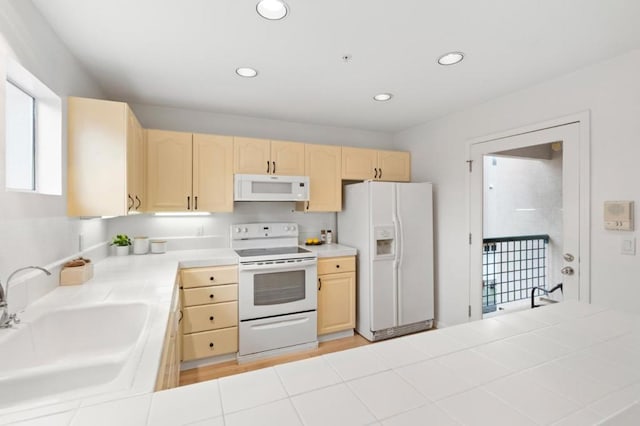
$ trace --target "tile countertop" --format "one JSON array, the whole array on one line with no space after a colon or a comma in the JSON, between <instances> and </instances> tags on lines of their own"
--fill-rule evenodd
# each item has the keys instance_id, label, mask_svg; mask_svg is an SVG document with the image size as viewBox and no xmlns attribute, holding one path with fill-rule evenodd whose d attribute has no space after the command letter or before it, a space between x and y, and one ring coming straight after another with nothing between
<instances>
[{"instance_id":1,"label":"tile countertop","mask_svg":"<svg viewBox=\"0 0 640 426\"><path fill-rule=\"evenodd\" d=\"M429 424L448 425L635 424L640 413L640 316L575 302L563 303L505 315L433 331L419 333L357 348L155 393L149 393L83 407L72 407L22 425L178 425L182 424L215 425L406 425Z\"/></svg>"},{"instance_id":2,"label":"tile countertop","mask_svg":"<svg viewBox=\"0 0 640 426\"><path fill-rule=\"evenodd\" d=\"M142 302L149 305L151 314L141 350L135 353L140 359L129 389L98 394L89 392L83 397L69 395L31 404L0 409L0 424L55 413L103 402L107 400L151 393L155 385L166 328L173 290L179 268L237 264L237 256L233 249L215 249L172 251L162 254L134 255L107 258L94 264L94 278L84 284L73 286L60 286L28 307L18 315L25 324L42 314L58 309L99 303ZM2 377L0 377L0 396L2 392Z\"/></svg>"},{"instance_id":3,"label":"tile countertop","mask_svg":"<svg viewBox=\"0 0 640 426\"><path fill-rule=\"evenodd\" d=\"M349 256L353 256L357 255L357 250L351 247L332 243L333 244L311 245L305 245L304 247L308 249L317 254L318 258L334 257Z\"/></svg>"}]
</instances>

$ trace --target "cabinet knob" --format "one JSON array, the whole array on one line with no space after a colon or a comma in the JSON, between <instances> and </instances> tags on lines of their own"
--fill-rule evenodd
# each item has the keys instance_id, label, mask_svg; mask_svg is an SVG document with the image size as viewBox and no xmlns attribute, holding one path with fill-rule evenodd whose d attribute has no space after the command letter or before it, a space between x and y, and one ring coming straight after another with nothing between
<instances>
[{"instance_id":1,"label":"cabinet knob","mask_svg":"<svg viewBox=\"0 0 640 426\"><path fill-rule=\"evenodd\" d=\"M214 294L210 294L209 297L211 299L215 298L214 297Z\"/></svg>"},{"instance_id":2,"label":"cabinet knob","mask_svg":"<svg viewBox=\"0 0 640 426\"><path fill-rule=\"evenodd\" d=\"M210 348L213 348L214 347L214 343L212 342L210 342L209 345Z\"/></svg>"},{"instance_id":3,"label":"cabinet knob","mask_svg":"<svg viewBox=\"0 0 640 426\"><path fill-rule=\"evenodd\" d=\"M336 268L340 268L340 265L338 264L336 264Z\"/></svg>"},{"instance_id":4,"label":"cabinet knob","mask_svg":"<svg viewBox=\"0 0 640 426\"><path fill-rule=\"evenodd\" d=\"M210 276L209 280L210 278L210 281L214 281L214 276Z\"/></svg>"},{"instance_id":5,"label":"cabinet knob","mask_svg":"<svg viewBox=\"0 0 640 426\"><path fill-rule=\"evenodd\" d=\"M214 319L214 316L210 316L209 319L211 321L215 320Z\"/></svg>"}]
</instances>

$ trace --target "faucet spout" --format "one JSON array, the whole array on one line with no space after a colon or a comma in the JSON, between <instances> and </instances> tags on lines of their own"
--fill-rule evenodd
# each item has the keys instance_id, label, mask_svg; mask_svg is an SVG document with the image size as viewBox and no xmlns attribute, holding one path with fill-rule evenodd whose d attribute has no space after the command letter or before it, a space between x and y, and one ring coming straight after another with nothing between
<instances>
[{"instance_id":1,"label":"faucet spout","mask_svg":"<svg viewBox=\"0 0 640 426\"><path fill-rule=\"evenodd\" d=\"M19 321L14 314L9 315L8 306L8 297L10 284L12 279L16 274L26 270L36 269L41 271L50 277L51 272L46 269L42 267L36 266L28 266L20 268L13 271L9 276L6 283L6 290L3 290L1 282L0 283L0 329L5 328L11 327L12 323L18 323Z\"/></svg>"}]
</instances>

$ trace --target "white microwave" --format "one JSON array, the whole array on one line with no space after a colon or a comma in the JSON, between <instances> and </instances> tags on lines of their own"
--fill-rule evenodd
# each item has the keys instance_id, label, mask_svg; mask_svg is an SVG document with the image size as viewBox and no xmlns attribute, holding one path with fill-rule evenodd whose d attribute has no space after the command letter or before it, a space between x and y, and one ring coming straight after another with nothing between
<instances>
[{"instance_id":1,"label":"white microwave","mask_svg":"<svg viewBox=\"0 0 640 426\"><path fill-rule=\"evenodd\" d=\"M309 176L289 176L267 175L235 174L234 183L234 201L309 201Z\"/></svg>"}]
</instances>

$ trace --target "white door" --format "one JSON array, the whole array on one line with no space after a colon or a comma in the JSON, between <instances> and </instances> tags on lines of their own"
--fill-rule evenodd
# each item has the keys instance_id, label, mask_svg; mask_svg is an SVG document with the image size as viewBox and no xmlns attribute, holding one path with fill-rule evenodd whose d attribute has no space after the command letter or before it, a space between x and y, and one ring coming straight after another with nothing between
<instances>
[{"instance_id":1,"label":"white door","mask_svg":"<svg viewBox=\"0 0 640 426\"><path fill-rule=\"evenodd\" d=\"M434 319L433 256L433 228L432 185L428 183L403 183L396 185L396 202L398 258L397 262L398 276L398 326Z\"/></svg>"},{"instance_id":2,"label":"white door","mask_svg":"<svg viewBox=\"0 0 640 426\"><path fill-rule=\"evenodd\" d=\"M584 178L581 186L580 174L584 155L580 154L580 149L589 149L580 144L580 123L573 123L511 136L503 137L473 144L469 147L473 166L470 181L470 236L471 240L470 251L470 319L480 319L482 315L482 290L483 182L483 156L491 153L561 141L563 149L562 177L563 207L562 219L563 237L562 253L570 255L567 259L574 257L572 261L566 260L562 266L568 273L563 275L564 299L590 300L588 279L581 280L581 261L586 258L587 253L580 253L580 247L588 247L588 241L580 241L588 238L588 220L581 216L588 215L588 203L582 198L586 198L584 185L588 185L588 176ZM587 208L581 211L580 206L586 204ZM584 269L589 265L582 265Z\"/></svg>"}]
</instances>

